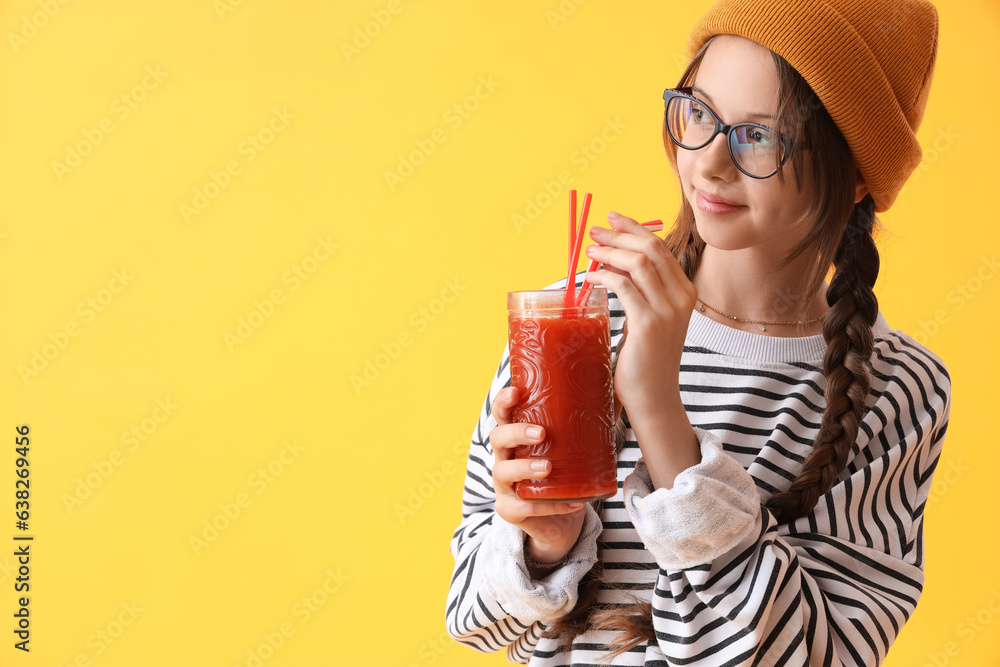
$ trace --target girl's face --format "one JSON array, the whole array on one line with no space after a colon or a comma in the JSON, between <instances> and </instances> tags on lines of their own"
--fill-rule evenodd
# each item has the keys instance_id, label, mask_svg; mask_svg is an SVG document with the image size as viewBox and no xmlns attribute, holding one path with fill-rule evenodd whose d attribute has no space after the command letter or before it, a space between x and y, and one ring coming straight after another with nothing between
<instances>
[{"instance_id":1,"label":"girl's face","mask_svg":"<svg viewBox=\"0 0 1000 667\"><path fill-rule=\"evenodd\" d=\"M754 179L742 173L735 165L729 153L726 137L720 132L709 145L694 151L677 148L677 166L684 195L693 209L698 232L708 246L731 251L749 249L761 252L777 261L789 254L808 231L808 222L797 223L812 202L811 168L804 164L803 175L804 186L800 192L790 160L783 165L784 184L776 175L766 179ZM697 72L693 87L695 96L708 104L726 125L749 121L772 126L778 97L778 80L772 54L764 47L742 37L719 35L711 42Z\"/></svg>"}]
</instances>

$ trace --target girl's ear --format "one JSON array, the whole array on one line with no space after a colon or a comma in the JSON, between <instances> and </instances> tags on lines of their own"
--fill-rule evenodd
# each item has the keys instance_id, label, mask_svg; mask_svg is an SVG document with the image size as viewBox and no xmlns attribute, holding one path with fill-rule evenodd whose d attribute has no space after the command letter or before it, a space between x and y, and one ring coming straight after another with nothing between
<instances>
[{"instance_id":1,"label":"girl's ear","mask_svg":"<svg viewBox=\"0 0 1000 667\"><path fill-rule=\"evenodd\" d=\"M860 173L861 172L857 172L856 181L856 185L855 204L860 203L869 192L868 187Z\"/></svg>"}]
</instances>

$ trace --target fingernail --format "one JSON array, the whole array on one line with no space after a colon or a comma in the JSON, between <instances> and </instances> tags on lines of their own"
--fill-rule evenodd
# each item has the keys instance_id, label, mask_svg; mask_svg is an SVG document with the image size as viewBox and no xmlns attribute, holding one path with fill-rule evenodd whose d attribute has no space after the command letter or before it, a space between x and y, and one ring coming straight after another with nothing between
<instances>
[{"instance_id":1,"label":"fingernail","mask_svg":"<svg viewBox=\"0 0 1000 667\"><path fill-rule=\"evenodd\" d=\"M614 211L610 211L612 212L609 212L608 217L609 219L614 217L616 218L621 216L618 212Z\"/></svg>"},{"instance_id":2,"label":"fingernail","mask_svg":"<svg viewBox=\"0 0 1000 667\"><path fill-rule=\"evenodd\" d=\"M531 426L527 427L525 433L530 438L537 439L541 437L541 428L537 426Z\"/></svg>"},{"instance_id":3,"label":"fingernail","mask_svg":"<svg viewBox=\"0 0 1000 667\"><path fill-rule=\"evenodd\" d=\"M585 252L589 257L593 251L593 249L597 247L593 245L589 245L585 248Z\"/></svg>"},{"instance_id":4,"label":"fingernail","mask_svg":"<svg viewBox=\"0 0 1000 667\"><path fill-rule=\"evenodd\" d=\"M606 230L602 227L594 226L596 227L591 227L590 232L591 235L596 237L602 235Z\"/></svg>"},{"instance_id":5,"label":"fingernail","mask_svg":"<svg viewBox=\"0 0 1000 667\"><path fill-rule=\"evenodd\" d=\"M579 509L583 507L584 507L585 503L577 502L573 503L570 503L569 506L574 509Z\"/></svg>"},{"instance_id":6,"label":"fingernail","mask_svg":"<svg viewBox=\"0 0 1000 667\"><path fill-rule=\"evenodd\" d=\"M547 468L547 460L534 459L529 462L529 468L534 471L545 471Z\"/></svg>"}]
</instances>

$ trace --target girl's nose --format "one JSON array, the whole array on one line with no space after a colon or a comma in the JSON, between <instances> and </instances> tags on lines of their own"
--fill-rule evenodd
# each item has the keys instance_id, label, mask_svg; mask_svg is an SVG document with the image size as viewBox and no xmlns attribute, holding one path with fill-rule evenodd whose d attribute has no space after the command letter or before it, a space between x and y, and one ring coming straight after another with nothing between
<instances>
[{"instance_id":1,"label":"girl's nose","mask_svg":"<svg viewBox=\"0 0 1000 667\"><path fill-rule=\"evenodd\" d=\"M695 164L700 176L706 180L717 178L729 181L736 177L739 172L731 156L728 145L728 139L724 134L720 133L706 146L698 150L699 156Z\"/></svg>"}]
</instances>

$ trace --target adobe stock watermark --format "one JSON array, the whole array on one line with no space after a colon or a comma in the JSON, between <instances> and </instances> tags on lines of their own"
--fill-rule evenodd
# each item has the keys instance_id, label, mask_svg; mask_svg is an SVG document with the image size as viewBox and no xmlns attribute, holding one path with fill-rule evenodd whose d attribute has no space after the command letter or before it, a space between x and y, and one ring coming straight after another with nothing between
<instances>
[{"instance_id":1,"label":"adobe stock watermark","mask_svg":"<svg viewBox=\"0 0 1000 667\"><path fill-rule=\"evenodd\" d=\"M277 312L278 307L285 304L288 296L283 288L277 287L271 290L265 298L254 300L252 309L244 316L239 316L234 332L226 331L223 335L223 340L229 350L230 354L234 353L237 347L243 344L269 319ZM292 264L281 276L282 285L287 286L288 293L294 293L308 280L331 258L333 253L340 246L328 236L318 237L312 251L300 260Z\"/></svg>"},{"instance_id":2,"label":"adobe stock watermark","mask_svg":"<svg viewBox=\"0 0 1000 667\"><path fill-rule=\"evenodd\" d=\"M429 157L435 153L438 147L449 139L448 129L438 125L425 136L414 140L415 149L397 156L397 166L395 170L385 170L384 175L389 191L393 192L415 173L416 169L425 163ZM502 84L494 80L492 75L478 77L478 83L473 92L448 107L442 115L443 122L452 132L456 131L479 109L482 102L491 97Z\"/></svg>"},{"instance_id":3,"label":"adobe stock watermark","mask_svg":"<svg viewBox=\"0 0 1000 667\"><path fill-rule=\"evenodd\" d=\"M229 529L252 504L255 496L259 497L305 452L305 448L294 439L284 441L278 455L249 475L246 484L254 493L252 497L248 491L241 491L231 500L217 504L219 511L209 518L203 521L199 532L189 536L188 543L197 557L218 540L222 533Z\"/></svg>"},{"instance_id":4,"label":"adobe stock watermark","mask_svg":"<svg viewBox=\"0 0 1000 667\"><path fill-rule=\"evenodd\" d=\"M262 633L260 643L246 650L246 659L241 663L235 663L233 667L261 667L275 655L297 631L327 605L335 594L339 592L350 579L340 568L326 568L321 583L300 597L292 606L290 612L292 618L279 623L273 631Z\"/></svg>"},{"instance_id":5,"label":"adobe stock watermark","mask_svg":"<svg viewBox=\"0 0 1000 667\"><path fill-rule=\"evenodd\" d=\"M339 46L348 64L372 43L393 20L398 15L403 11L404 7L401 0L390 0L385 7L369 11L372 19L354 27L352 42L341 41Z\"/></svg>"},{"instance_id":6,"label":"adobe stock watermark","mask_svg":"<svg viewBox=\"0 0 1000 667\"><path fill-rule=\"evenodd\" d=\"M91 470L82 476L76 477L73 491L69 493L63 492L60 497L68 513L72 514L106 482L126 460L126 453L134 453L152 437L162 424L166 422L179 407L168 396L154 400L154 407L147 417L134 424L122 433L120 439L124 449L114 449L105 457L91 463Z\"/></svg>"},{"instance_id":7,"label":"adobe stock watermark","mask_svg":"<svg viewBox=\"0 0 1000 667\"><path fill-rule=\"evenodd\" d=\"M19 53L22 48L32 39L38 35L60 11L63 7L69 4L70 0L40 0L36 3L39 9L31 14L21 18L20 27L17 32L8 31L8 41L15 54Z\"/></svg>"},{"instance_id":8,"label":"adobe stock watermark","mask_svg":"<svg viewBox=\"0 0 1000 667\"><path fill-rule=\"evenodd\" d=\"M349 378L356 395L360 396L364 388L369 387L400 357L404 350L413 344L416 336L425 332L468 287L460 282L457 277L446 281L440 295L411 313L407 321L411 327L401 331L387 342L382 342L379 347L380 351L373 356L365 359L360 373L352 373Z\"/></svg>"},{"instance_id":9,"label":"adobe stock watermark","mask_svg":"<svg viewBox=\"0 0 1000 667\"><path fill-rule=\"evenodd\" d=\"M892 11L883 17L878 24L878 29L882 34L883 38L889 39L894 37L898 39L899 35L894 35L900 28L904 27L910 18L922 5L918 3L894 3Z\"/></svg>"},{"instance_id":10,"label":"adobe stock watermark","mask_svg":"<svg viewBox=\"0 0 1000 667\"><path fill-rule=\"evenodd\" d=\"M78 304L76 311L81 320L71 319L59 329L47 334L48 341L31 350L29 362L18 365L17 371L24 385L28 386L33 378L37 378L68 346L71 340L81 334L84 326L93 322L99 314L103 312L135 278L124 269L112 271L112 276L105 287L85 299Z\"/></svg>"},{"instance_id":11,"label":"adobe stock watermark","mask_svg":"<svg viewBox=\"0 0 1000 667\"><path fill-rule=\"evenodd\" d=\"M2 562L0 562L0 585L4 584L12 575L17 574L18 569L17 565L11 560L10 556L5 556Z\"/></svg>"},{"instance_id":12,"label":"adobe stock watermark","mask_svg":"<svg viewBox=\"0 0 1000 667\"><path fill-rule=\"evenodd\" d=\"M793 320L802 319L801 308L803 304L801 297L803 293L794 287L780 286L770 295L765 308L759 316L765 320Z\"/></svg>"},{"instance_id":13,"label":"adobe stock watermark","mask_svg":"<svg viewBox=\"0 0 1000 667\"><path fill-rule=\"evenodd\" d=\"M428 667L434 664L446 653L454 647L459 645L455 640L451 638L447 631L441 631L439 634L424 642L420 646L416 652L420 662L410 662L406 667Z\"/></svg>"},{"instance_id":14,"label":"adobe stock watermark","mask_svg":"<svg viewBox=\"0 0 1000 667\"><path fill-rule=\"evenodd\" d=\"M569 169L562 169L553 180L543 180L536 194L525 198L525 206L521 211L511 214L511 221L519 234L540 217L542 213L552 205L565 190L569 189L577 176ZM597 159L607 151L609 146L617 140L629 126L620 121L620 117L605 119L604 126L595 137L579 146L569 157L569 164L576 168L576 174L585 172Z\"/></svg>"},{"instance_id":15,"label":"adobe stock watermark","mask_svg":"<svg viewBox=\"0 0 1000 667\"><path fill-rule=\"evenodd\" d=\"M920 330L912 335L913 339L925 346L943 327L950 322L953 312L958 312L965 308L987 285L1000 271L1000 265L995 254L989 257L983 256L974 274L965 281L957 284L946 294L946 302L951 305L951 309L938 308L931 319L919 321L918 326Z\"/></svg>"},{"instance_id":16,"label":"adobe stock watermark","mask_svg":"<svg viewBox=\"0 0 1000 667\"><path fill-rule=\"evenodd\" d=\"M943 155L949 151L962 136L952 130L952 126L946 128L938 128L936 136L923 151L921 162L900 190L900 194L904 193L915 183L920 180L923 174L935 164Z\"/></svg>"},{"instance_id":17,"label":"adobe stock watermark","mask_svg":"<svg viewBox=\"0 0 1000 667\"><path fill-rule=\"evenodd\" d=\"M585 4L586 0L562 0L555 8L546 9L545 13L545 17L551 29L555 31L559 28L561 24L566 22L575 14L579 7Z\"/></svg>"},{"instance_id":18,"label":"adobe stock watermark","mask_svg":"<svg viewBox=\"0 0 1000 667\"><path fill-rule=\"evenodd\" d=\"M164 72L159 65L146 67L144 76L139 83L117 97L111 105L109 114L100 119L94 127L85 128L82 132L82 138L66 145L63 161L53 160L52 167L58 182L62 182L66 177L83 164L84 159L92 154L96 148L117 128L116 122L125 121L149 96L169 76L169 72Z\"/></svg>"},{"instance_id":19,"label":"adobe stock watermark","mask_svg":"<svg viewBox=\"0 0 1000 667\"><path fill-rule=\"evenodd\" d=\"M86 647L91 650L78 652L68 664L60 662L56 667L92 667L91 659L102 656L124 634L127 628L131 627L145 610L134 599L130 602L124 601L119 605L120 609L115 613L112 619L89 635L86 640Z\"/></svg>"},{"instance_id":20,"label":"adobe stock watermark","mask_svg":"<svg viewBox=\"0 0 1000 667\"><path fill-rule=\"evenodd\" d=\"M942 499L954 486L958 484L965 475L972 470L959 459L955 461L949 461L946 468L942 469L940 467L935 471L930 492L926 503L930 505Z\"/></svg>"},{"instance_id":21,"label":"adobe stock watermark","mask_svg":"<svg viewBox=\"0 0 1000 667\"><path fill-rule=\"evenodd\" d=\"M945 667L950 664L952 660L960 655L964 646L971 644L976 638L988 629L1000 613L1000 590L995 588L988 592L990 596L980 609L973 614L967 615L956 627L954 632L963 643L955 639L946 642L940 651L927 652L927 660L920 667Z\"/></svg>"},{"instance_id":22,"label":"adobe stock watermark","mask_svg":"<svg viewBox=\"0 0 1000 667\"><path fill-rule=\"evenodd\" d=\"M179 211L185 223L190 224L192 218L199 215L230 186L234 178L243 172L244 166L254 161L260 153L266 150L280 133L284 131L296 116L283 107L282 109L272 108L272 114L268 121L256 132L248 135L237 147L236 156L225 163L220 170L210 170L208 177L203 184L192 189L192 199L179 203Z\"/></svg>"},{"instance_id":23,"label":"adobe stock watermark","mask_svg":"<svg viewBox=\"0 0 1000 667\"><path fill-rule=\"evenodd\" d=\"M456 440L450 449L458 462L451 460L445 460L436 469L429 471L425 471L420 481L407 489L404 502L396 502L392 507L401 525L405 524L408 519L415 515L436 492L441 489L447 480L457 472L465 471L462 462L469 453L469 440Z\"/></svg>"},{"instance_id":24,"label":"adobe stock watermark","mask_svg":"<svg viewBox=\"0 0 1000 667\"><path fill-rule=\"evenodd\" d=\"M212 7L220 21L224 21L228 15L234 12L238 8L243 5L244 0L213 0Z\"/></svg>"},{"instance_id":25,"label":"adobe stock watermark","mask_svg":"<svg viewBox=\"0 0 1000 667\"><path fill-rule=\"evenodd\" d=\"M674 51L669 55L678 76L684 72L690 62L690 59L684 51Z\"/></svg>"}]
</instances>

